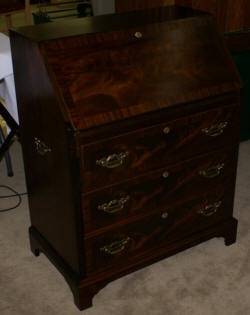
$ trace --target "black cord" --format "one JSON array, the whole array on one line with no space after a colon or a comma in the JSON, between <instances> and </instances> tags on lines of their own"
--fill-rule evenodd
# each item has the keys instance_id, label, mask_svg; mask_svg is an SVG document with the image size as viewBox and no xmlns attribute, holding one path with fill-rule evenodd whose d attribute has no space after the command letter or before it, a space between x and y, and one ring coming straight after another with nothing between
<instances>
[{"instance_id":1,"label":"black cord","mask_svg":"<svg viewBox=\"0 0 250 315\"><path fill-rule=\"evenodd\" d=\"M6 195L0 196L0 200L1 198L5 198L16 197L17 195L24 196L22 195L26 195L29 193L25 192L27 193L21 193L10 195Z\"/></svg>"},{"instance_id":2,"label":"black cord","mask_svg":"<svg viewBox=\"0 0 250 315\"><path fill-rule=\"evenodd\" d=\"M4 198L17 197L18 197L18 201L16 205L12 207L5 209L0 209L0 213L3 212L5 212L15 209L20 206L20 205L22 201L22 197L20 196L28 194L26 193L19 193L10 187L5 185L0 185L0 188L4 188L7 189L13 193L14 194L9 195L6 195L0 196L0 199Z\"/></svg>"}]
</instances>

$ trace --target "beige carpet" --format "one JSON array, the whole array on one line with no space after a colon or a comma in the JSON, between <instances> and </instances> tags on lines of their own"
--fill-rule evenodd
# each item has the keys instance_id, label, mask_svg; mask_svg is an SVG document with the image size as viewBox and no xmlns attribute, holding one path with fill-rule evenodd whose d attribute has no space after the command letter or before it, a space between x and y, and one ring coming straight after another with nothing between
<instances>
[{"instance_id":1,"label":"beige carpet","mask_svg":"<svg viewBox=\"0 0 250 315\"><path fill-rule=\"evenodd\" d=\"M87 315L193 315L250 315L250 170L250 140L241 144L238 172L235 206L235 217L239 219L238 242L230 247L224 246L223 239L214 239L113 282L100 291L93 300L93 307L83 312ZM71 292L63 278L43 254L35 258L30 252L27 232L29 224L27 200L25 196L22 205L17 209L7 213L0 213L0 315L68 315L81 314L74 305ZM0 184L8 185L20 192L25 192L25 187L20 145L16 144L12 147L12 153L15 176L7 179L4 161L0 162ZM12 201L0 199L1 209L15 204L15 197ZM0 189L0 195L8 193L4 189Z\"/></svg>"}]
</instances>

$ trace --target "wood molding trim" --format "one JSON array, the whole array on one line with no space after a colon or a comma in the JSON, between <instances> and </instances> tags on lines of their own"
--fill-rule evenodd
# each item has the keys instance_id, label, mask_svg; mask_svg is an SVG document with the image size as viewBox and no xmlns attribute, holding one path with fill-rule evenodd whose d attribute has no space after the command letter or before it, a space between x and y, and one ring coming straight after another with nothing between
<instances>
[{"instance_id":1,"label":"wood molding trim","mask_svg":"<svg viewBox=\"0 0 250 315\"><path fill-rule=\"evenodd\" d=\"M116 12L120 12L136 10L146 8L151 8L159 6L166 6L173 5L175 4L175 0L125 0L127 1L121 0L116 0L115 2Z\"/></svg>"},{"instance_id":2,"label":"wood molding trim","mask_svg":"<svg viewBox=\"0 0 250 315\"><path fill-rule=\"evenodd\" d=\"M225 33L224 36L227 46L231 53L238 53L243 52L250 51L250 29L245 31L239 32L235 32Z\"/></svg>"}]
</instances>

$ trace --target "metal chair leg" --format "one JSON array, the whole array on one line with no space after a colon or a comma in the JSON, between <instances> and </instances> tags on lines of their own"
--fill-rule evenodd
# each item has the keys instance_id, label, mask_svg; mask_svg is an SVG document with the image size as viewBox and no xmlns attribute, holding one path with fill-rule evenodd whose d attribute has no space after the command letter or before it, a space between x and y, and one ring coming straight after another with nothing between
<instances>
[{"instance_id":1,"label":"metal chair leg","mask_svg":"<svg viewBox=\"0 0 250 315\"><path fill-rule=\"evenodd\" d=\"M14 175L11 161L10 155L8 150L7 149L4 153L5 163L6 161L7 174L10 178L11 177ZM0 140L1 144L3 144L5 140L4 133L0 125Z\"/></svg>"}]
</instances>

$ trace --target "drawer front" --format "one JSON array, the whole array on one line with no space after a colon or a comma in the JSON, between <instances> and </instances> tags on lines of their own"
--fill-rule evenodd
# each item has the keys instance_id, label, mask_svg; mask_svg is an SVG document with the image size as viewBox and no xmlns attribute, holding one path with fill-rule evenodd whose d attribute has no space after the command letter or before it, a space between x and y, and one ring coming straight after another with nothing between
<instances>
[{"instance_id":1,"label":"drawer front","mask_svg":"<svg viewBox=\"0 0 250 315\"><path fill-rule=\"evenodd\" d=\"M124 135L112 138L105 141L99 142L82 147L83 190L84 192L101 187L118 183L152 170L189 159L196 155L205 153L224 146L229 145L238 140L239 128L239 106L230 106L201 113L177 120L168 122Z\"/></svg>"},{"instance_id":2,"label":"drawer front","mask_svg":"<svg viewBox=\"0 0 250 315\"><path fill-rule=\"evenodd\" d=\"M147 217L142 220L138 220L110 232L94 238L85 239L86 266L87 274L100 269L122 267L127 266L133 263L143 254L154 249L156 252L158 247L166 246L166 251L170 244L214 225L230 217L232 213L233 200L230 195L224 197L215 191L213 194L207 195L195 200L189 201L171 208L169 207L153 215Z\"/></svg>"},{"instance_id":3,"label":"drawer front","mask_svg":"<svg viewBox=\"0 0 250 315\"><path fill-rule=\"evenodd\" d=\"M166 204L174 204L181 200L189 200L214 188L217 187L217 190L223 190L225 186L232 186L234 183L234 177L236 166L237 150L233 151L219 151L179 164L167 167L141 177L131 180L119 185L115 185L105 189L89 194L83 195L82 200L84 225L86 233L121 222L137 215L143 215L147 212L154 212L164 208Z\"/></svg>"}]
</instances>

